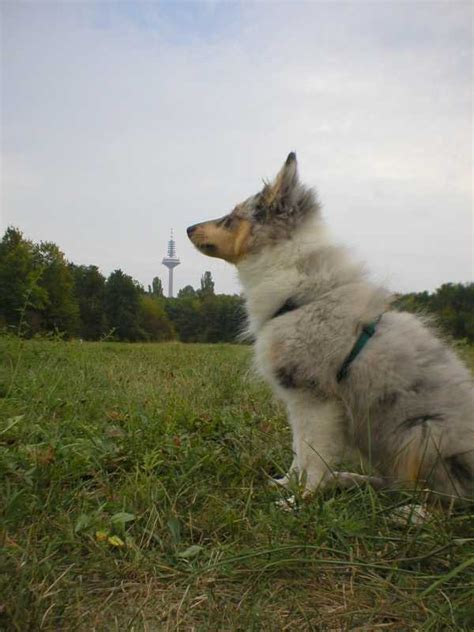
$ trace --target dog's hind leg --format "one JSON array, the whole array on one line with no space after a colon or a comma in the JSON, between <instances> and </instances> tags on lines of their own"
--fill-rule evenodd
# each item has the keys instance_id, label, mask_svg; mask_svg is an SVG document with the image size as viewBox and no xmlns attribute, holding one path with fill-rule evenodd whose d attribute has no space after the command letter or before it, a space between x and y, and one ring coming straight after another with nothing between
<instances>
[{"instance_id":1,"label":"dog's hind leg","mask_svg":"<svg viewBox=\"0 0 474 632\"><path fill-rule=\"evenodd\" d=\"M376 489L382 489L390 486L387 480L381 477L366 475L343 471L332 471L330 480L338 487L349 488L358 487L364 485L369 485Z\"/></svg>"},{"instance_id":2,"label":"dog's hind leg","mask_svg":"<svg viewBox=\"0 0 474 632\"><path fill-rule=\"evenodd\" d=\"M402 446L395 458L392 466L397 480L402 484L410 484L420 488L428 488L432 493L432 497L437 499L445 505L455 500L474 500L474 451L468 447L472 444L472 431L465 433L466 450L462 450L460 441L455 443L444 427L433 422L428 419L407 430L401 442Z\"/></svg>"}]
</instances>

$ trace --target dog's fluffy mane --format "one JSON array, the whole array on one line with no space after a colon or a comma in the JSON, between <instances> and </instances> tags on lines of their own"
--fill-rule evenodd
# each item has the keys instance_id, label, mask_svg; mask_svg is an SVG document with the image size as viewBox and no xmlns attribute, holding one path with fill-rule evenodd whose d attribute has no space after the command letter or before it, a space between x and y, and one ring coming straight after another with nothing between
<instances>
[{"instance_id":1,"label":"dog's fluffy mane","mask_svg":"<svg viewBox=\"0 0 474 632\"><path fill-rule=\"evenodd\" d=\"M447 344L418 315L390 310L390 292L368 281L363 264L354 262L346 249L334 243L323 221L317 195L299 182L295 155L291 153L273 183L266 184L261 192L247 199L222 219L202 223L187 229L193 241L205 251L212 241L212 253L235 263L244 292L248 317L248 332L255 340L255 357L258 370L286 405L293 434L294 459L289 472L304 476L306 487L312 491L328 478L328 472L343 458L345 447L356 448L387 481L427 485L438 494L447 497L474 497L474 392L471 374ZM351 363L344 379L339 380L339 373L365 326L378 323L369 342ZM290 302L293 308L281 311Z\"/></svg>"}]
</instances>

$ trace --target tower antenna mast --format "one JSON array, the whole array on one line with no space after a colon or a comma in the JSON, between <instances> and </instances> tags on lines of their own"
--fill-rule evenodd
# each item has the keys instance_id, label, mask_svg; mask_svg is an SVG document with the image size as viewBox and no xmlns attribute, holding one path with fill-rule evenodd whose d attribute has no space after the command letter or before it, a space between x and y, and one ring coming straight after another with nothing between
<instances>
[{"instance_id":1,"label":"tower antenna mast","mask_svg":"<svg viewBox=\"0 0 474 632\"><path fill-rule=\"evenodd\" d=\"M167 255L162 259L162 264L168 268L168 297L171 298L173 297L173 274L174 268L180 264L180 260L176 255L176 247L172 228L171 230L170 238L168 242Z\"/></svg>"}]
</instances>

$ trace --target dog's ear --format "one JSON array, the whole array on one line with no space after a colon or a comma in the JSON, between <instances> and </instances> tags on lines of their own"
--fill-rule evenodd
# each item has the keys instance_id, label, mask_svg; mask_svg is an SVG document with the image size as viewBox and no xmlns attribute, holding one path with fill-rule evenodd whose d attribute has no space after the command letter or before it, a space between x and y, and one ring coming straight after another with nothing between
<instances>
[{"instance_id":1,"label":"dog's ear","mask_svg":"<svg viewBox=\"0 0 474 632\"><path fill-rule=\"evenodd\" d=\"M299 183L298 174L296 154L292 151L288 156L283 166L273 182L266 185L263 191L263 199L266 205L271 206L276 202L280 203L290 202L294 191Z\"/></svg>"}]
</instances>

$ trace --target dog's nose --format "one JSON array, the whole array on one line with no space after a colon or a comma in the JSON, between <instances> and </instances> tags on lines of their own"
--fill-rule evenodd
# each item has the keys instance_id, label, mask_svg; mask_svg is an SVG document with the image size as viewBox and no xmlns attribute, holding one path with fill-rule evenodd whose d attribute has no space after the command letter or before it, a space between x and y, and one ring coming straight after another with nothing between
<instances>
[{"instance_id":1,"label":"dog's nose","mask_svg":"<svg viewBox=\"0 0 474 632\"><path fill-rule=\"evenodd\" d=\"M197 227L197 225L192 225L187 228L187 231L188 237L192 237L191 236L196 229Z\"/></svg>"}]
</instances>

